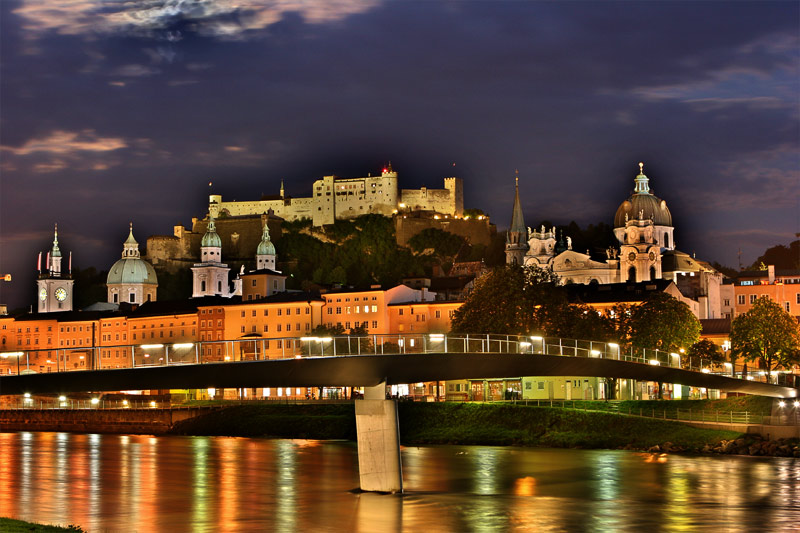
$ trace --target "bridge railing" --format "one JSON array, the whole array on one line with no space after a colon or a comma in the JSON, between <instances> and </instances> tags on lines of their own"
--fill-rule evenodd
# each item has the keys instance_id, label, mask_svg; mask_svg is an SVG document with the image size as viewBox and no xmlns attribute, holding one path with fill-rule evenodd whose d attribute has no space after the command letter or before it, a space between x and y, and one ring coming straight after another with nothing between
<instances>
[{"instance_id":1,"label":"bridge railing","mask_svg":"<svg viewBox=\"0 0 800 533\"><path fill-rule=\"evenodd\" d=\"M541 354L570 357L611 359L674 368L682 368L681 354L652 349L624 349L615 343L599 341L535 336L413 333L405 334L326 337L317 336L266 338L251 336L231 340L53 348L48 350L25 350L0 352L0 375L59 372L85 370L221 363L314 357L323 357L428 353L500 353ZM716 366L701 359L695 359L687 369L749 380L768 381L769 375L764 371L748 372L746 367L724 363ZM775 378L778 374L773 374L772 383L786 384Z\"/></svg>"}]
</instances>

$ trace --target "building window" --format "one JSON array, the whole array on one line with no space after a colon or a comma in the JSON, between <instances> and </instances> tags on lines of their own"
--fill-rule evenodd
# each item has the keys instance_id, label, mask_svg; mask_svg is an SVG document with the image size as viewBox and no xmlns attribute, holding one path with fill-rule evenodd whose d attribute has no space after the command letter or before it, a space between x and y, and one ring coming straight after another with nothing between
<instances>
[{"instance_id":1,"label":"building window","mask_svg":"<svg viewBox=\"0 0 800 533\"><path fill-rule=\"evenodd\" d=\"M741 294L739 295L738 296L738 305L745 305L746 301L746 295L742 294ZM800 295L797 296L800 298Z\"/></svg>"},{"instance_id":2,"label":"building window","mask_svg":"<svg viewBox=\"0 0 800 533\"><path fill-rule=\"evenodd\" d=\"M251 285L253 287L254 287L258 284L257 283L256 279L253 279Z\"/></svg>"},{"instance_id":3,"label":"building window","mask_svg":"<svg viewBox=\"0 0 800 533\"><path fill-rule=\"evenodd\" d=\"M757 299L757 295L755 294L751 294L750 297L750 303L751 305L755 303Z\"/></svg>"},{"instance_id":4,"label":"building window","mask_svg":"<svg viewBox=\"0 0 800 533\"><path fill-rule=\"evenodd\" d=\"M378 325L378 322L376 321L372 321L372 329L377 329Z\"/></svg>"},{"instance_id":5,"label":"building window","mask_svg":"<svg viewBox=\"0 0 800 533\"><path fill-rule=\"evenodd\" d=\"M266 316L264 317L268 316L268 311L269 310L265 309L263 311L263 316Z\"/></svg>"},{"instance_id":6,"label":"building window","mask_svg":"<svg viewBox=\"0 0 800 533\"><path fill-rule=\"evenodd\" d=\"M790 311L790 303L791 302L787 301L785 303L785 310L788 314Z\"/></svg>"},{"instance_id":7,"label":"building window","mask_svg":"<svg viewBox=\"0 0 800 533\"><path fill-rule=\"evenodd\" d=\"M269 327L266 323L263 327L263 331L268 333Z\"/></svg>"},{"instance_id":8,"label":"building window","mask_svg":"<svg viewBox=\"0 0 800 533\"><path fill-rule=\"evenodd\" d=\"M405 311L401 308L402 309L398 309L398 312L399 316L403 316L404 312Z\"/></svg>"},{"instance_id":9,"label":"building window","mask_svg":"<svg viewBox=\"0 0 800 533\"><path fill-rule=\"evenodd\" d=\"M253 309L255 310L252 310L251 315L252 317L256 317L257 313L257 310Z\"/></svg>"},{"instance_id":10,"label":"building window","mask_svg":"<svg viewBox=\"0 0 800 533\"><path fill-rule=\"evenodd\" d=\"M245 327L243 324L240 328L241 333L245 333Z\"/></svg>"},{"instance_id":11,"label":"building window","mask_svg":"<svg viewBox=\"0 0 800 533\"><path fill-rule=\"evenodd\" d=\"M728 299L724 299L724 306L729 307L730 305L730 300Z\"/></svg>"},{"instance_id":12,"label":"building window","mask_svg":"<svg viewBox=\"0 0 800 533\"><path fill-rule=\"evenodd\" d=\"M435 313L435 318L439 319L440 317L441 319L441 312L440 310L436 310Z\"/></svg>"}]
</instances>

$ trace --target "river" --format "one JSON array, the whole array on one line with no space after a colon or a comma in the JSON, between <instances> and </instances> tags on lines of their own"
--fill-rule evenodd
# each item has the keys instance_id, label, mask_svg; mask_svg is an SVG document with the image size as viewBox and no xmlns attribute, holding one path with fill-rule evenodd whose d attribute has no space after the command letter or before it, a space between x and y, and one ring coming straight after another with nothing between
<instances>
[{"instance_id":1,"label":"river","mask_svg":"<svg viewBox=\"0 0 800 533\"><path fill-rule=\"evenodd\" d=\"M800 526L800 459L725 456L694 457L609 450L577 450L466 446L423 446L402 448L405 494L401 496L358 493L357 457L355 443L304 440L15 432L0 434L0 515L43 523L76 524L90 532L209 531L345 531L349 532L442 531L797 531Z\"/></svg>"}]
</instances>

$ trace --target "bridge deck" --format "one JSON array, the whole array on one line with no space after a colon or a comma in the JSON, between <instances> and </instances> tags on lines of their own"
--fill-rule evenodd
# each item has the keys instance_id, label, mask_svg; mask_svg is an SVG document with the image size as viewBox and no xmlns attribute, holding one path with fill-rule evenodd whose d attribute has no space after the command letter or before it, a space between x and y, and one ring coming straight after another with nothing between
<instances>
[{"instance_id":1,"label":"bridge deck","mask_svg":"<svg viewBox=\"0 0 800 533\"><path fill-rule=\"evenodd\" d=\"M409 354L312 357L290 359L160 366L129 369L109 369L6 376L0 377L0 395L31 393L54 393L183 388L296 387L319 386L374 386L382 382L397 384L439 380L502 378L524 376L559 376L612 377L669 383L777 397L793 398L798 396L798 389L700 372L613 359L574 357L525 353L442 353L430 352Z\"/></svg>"}]
</instances>

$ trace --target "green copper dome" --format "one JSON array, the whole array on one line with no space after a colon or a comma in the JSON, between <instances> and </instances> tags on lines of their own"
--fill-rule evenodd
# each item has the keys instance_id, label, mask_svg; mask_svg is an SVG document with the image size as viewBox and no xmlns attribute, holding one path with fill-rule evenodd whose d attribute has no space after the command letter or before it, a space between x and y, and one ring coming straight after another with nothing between
<instances>
[{"instance_id":1,"label":"green copper dome","mask_svg":"<svg viewBox=\"0 0 800 533\"><path fill-rule=\"evenodd\" d=\"M649 180L643 172L643 163L640 163L640 172L635 179L635 192L619 206L614 219L614 228L625 228L627 220L645 220L652 219L655 225L662 226L672 226L672 217L665 201L652 194L649 187Z\"/></svg>"},{"instance_id":2,"label":"green copper dome","mask_svg":"<svg viewBox=\"0 0 800 533\"><path fill-rule=\"evenodd\" d=\"M146 261L140 258L134 257L124 257L116 262L111 268L107 277L107 284L147 284L158 285L156 273L153 267Z\"/></svg>"},{"instance_id":3,"label":"green copper dome","mask_svg":"<svg viewBox=\"0 0 800 533\"><path fill-rule=\"evenodd\" d=\"M207 231L204 235L201 241L201 247L214 247L221 248L222 246L221 238L219 236L216 231L214 219L213 217L210 217L208 226Z\"/></svg>"},{"instance_id":4,"label":"green copper dome","mask_svg":"<svg viewBox=\"0 0 800 533\"><path fill-rule=\"evenodd\" d=\"M158 285L155 269L146 261L141 259L137 241L133 237L131 223L129 235L123 246L122 258L115 263L109 271L107 278L107 285L118 284L149 284Z\"/></svg>"},{"instance_id":5,"label":"green copper dome","mask_svg":"<svg viewBox=\"0 0 800 533\"><path fill-rule=\"evenodd\" d=\"M273 244L270 240L268 225L265 223L263 227L262 239L257 248L256 255L275 255L276 253L275 248Z\"/></svg>"}]
</instances>

